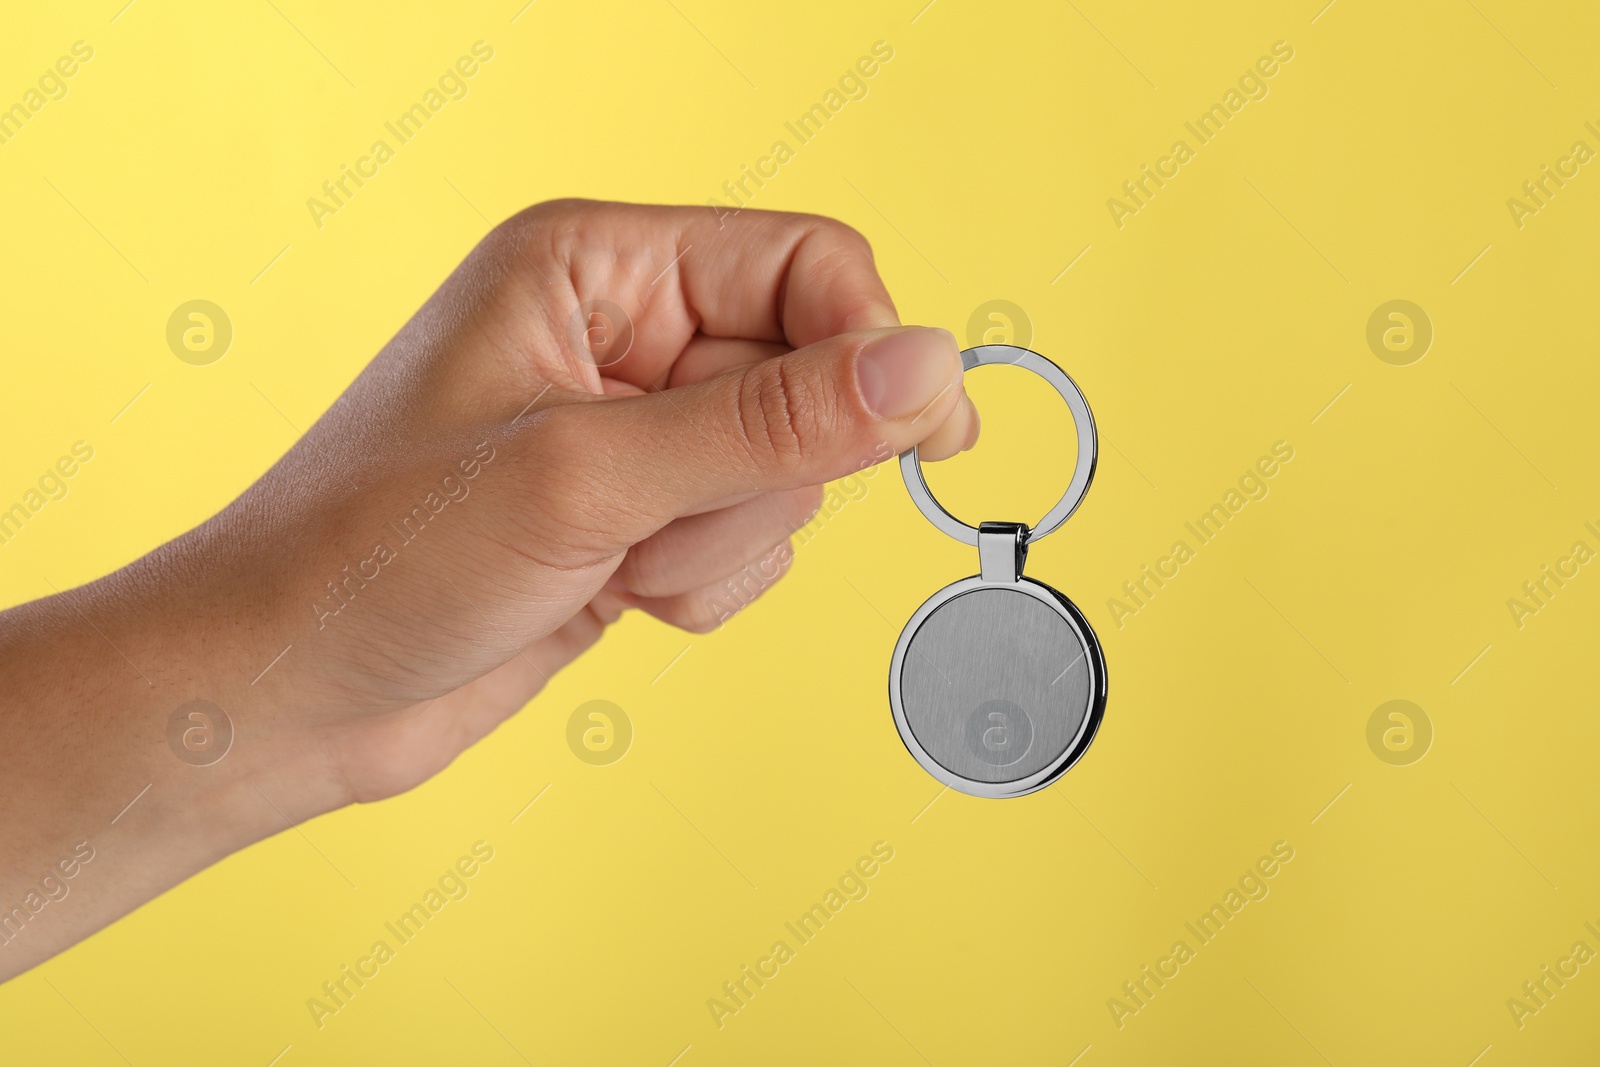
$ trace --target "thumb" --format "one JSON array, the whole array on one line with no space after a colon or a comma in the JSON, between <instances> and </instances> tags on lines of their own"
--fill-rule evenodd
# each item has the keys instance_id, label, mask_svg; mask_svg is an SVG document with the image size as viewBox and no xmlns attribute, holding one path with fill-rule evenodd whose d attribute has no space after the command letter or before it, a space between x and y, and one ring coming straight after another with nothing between
<instances>
[{"instance_id":1,"label":"thumb","mask_svg":"<svg viewBox=\"0 0 1600 1067\"><path fill-rule=\"evenodd\" d=\"M788 490L833 480L892 457L932 435L956 409L962 395L962 365L955 337L941 328L899 327L839 335L694 385L577 406L587 440L608 442L603 469L588 484L612 498L607 513L637 518L639 529L614 531L632 543L679 516L702 511L722 500L761 491Z\"/></svg>"}]
</instances>

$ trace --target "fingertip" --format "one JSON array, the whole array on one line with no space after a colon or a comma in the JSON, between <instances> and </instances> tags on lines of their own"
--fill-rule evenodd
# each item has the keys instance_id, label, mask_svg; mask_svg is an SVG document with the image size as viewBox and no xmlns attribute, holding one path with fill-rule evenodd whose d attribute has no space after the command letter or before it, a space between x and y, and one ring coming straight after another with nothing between
<instances>
[{"instance_id":1,"label":"fingertip","mask_svg":"<svg viewBox=\"0 0 1600 1067\"><path fill-rule=\"evenodd\" d=\"M930 461L938 461L950 458L973 447L978 437L978 425L977 412L970 399L963 393L949 415L936 430L917 445L919 459Z\"/></svg>"},{"instance_id":2,"label":"fingertip","mask_svg":"<svg viewBox=\"0 0 1600 1067\"><path fill-rule=\"evenodd\" d=\"M855 365L857 388L868 410L879 420L918 422L951 388L960 388L962 365L954 336L944 329L914 326L885 332L871 339L859 352Z\"/></svg>"}]
</instances>

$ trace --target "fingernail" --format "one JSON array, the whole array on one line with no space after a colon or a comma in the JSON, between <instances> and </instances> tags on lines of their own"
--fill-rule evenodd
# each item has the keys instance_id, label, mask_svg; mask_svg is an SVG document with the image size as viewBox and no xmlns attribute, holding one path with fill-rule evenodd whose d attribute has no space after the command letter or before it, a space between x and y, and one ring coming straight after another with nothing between
<instances>
[{"instance_id":1,"label":"fingernail","mask_svg":"<svg viewBox=\"0 0 1600 1067\"><path fill-rule=\"evenodd\" d=\"M861 351L856 362L856 373L861 394L868 407L881 418L894 420L917 416L959 379L961 368L958 349L953 335L944 329L911 327L877 338Z\"/></svg>"}]
</instances>

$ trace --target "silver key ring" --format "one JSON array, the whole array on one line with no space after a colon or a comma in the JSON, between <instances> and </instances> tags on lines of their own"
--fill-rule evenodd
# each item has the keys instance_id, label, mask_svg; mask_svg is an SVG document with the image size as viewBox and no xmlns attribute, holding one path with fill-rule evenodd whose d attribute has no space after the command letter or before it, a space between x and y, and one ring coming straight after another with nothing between
<instances>
[{"instance_id":1,"label":"silver key ring","mask_svg":"<svg viewBox=\"0 0 1600 1067\"><path fill-rule=\"evenodd\" d=\"M1092 414L1084 396L1070 376L1048 358L1024 348L1008 345L984 345L961 352L964 372L981 365L1005 364L1018 366L1036 373L1051 385L1065 401L1074 420L1078 435L1077 461L1071 481L1061 499L1026 535L1025 544L1037 540L1059 528L1078 508L1086 495L1095 472L1097 457L1097 434ZM961 542L974 546L979 545L979 529L953 517L934 497L925 480L916 447L900 454L902 474L911 497L920 511L938 529Z\"/></svg>"}]
</instances>

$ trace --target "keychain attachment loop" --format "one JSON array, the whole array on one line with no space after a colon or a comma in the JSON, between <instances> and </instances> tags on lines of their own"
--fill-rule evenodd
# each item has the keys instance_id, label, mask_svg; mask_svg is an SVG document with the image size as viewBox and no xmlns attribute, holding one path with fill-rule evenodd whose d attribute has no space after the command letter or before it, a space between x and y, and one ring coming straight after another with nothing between
<instances>
[{"instance_id":1,"label":"keychain attachment loop","mask_svg":"<svg viewBox=\"0 0 1600 1067\"><path fill-rule=\"evenodd\" d=\"M1044 378L1066 402L1077 429L1078 437L1077 463L1067 489L1056 505L1026 533L1023 543L1028 544L1056 530L1075 512L1086 495L1094 474L1097 460L1097 435L1093 417L1085 397L1071 378L1051 360L1028 349L1009 345L984 345L961 352L964 372L981 365L1005 364L1022 367ZM975 547L979 545L979 529L954 517L935 499L923 475L917 451L915 447L899 455L902 475L913 502L935 527L957 540Z\"/></svg>"}]
</instances>

